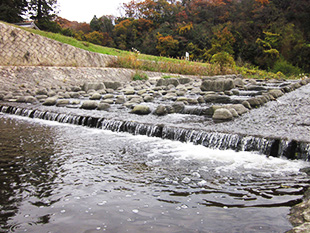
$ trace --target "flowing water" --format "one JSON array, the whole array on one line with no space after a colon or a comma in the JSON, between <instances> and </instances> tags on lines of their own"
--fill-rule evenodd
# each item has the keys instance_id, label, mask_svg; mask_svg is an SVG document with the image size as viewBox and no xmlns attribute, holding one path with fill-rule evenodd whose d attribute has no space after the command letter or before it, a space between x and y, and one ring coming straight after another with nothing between
<instances>
[{"instance_id":1,"label":"flowing water","mask_svg":"<svg viewBox=\"0 0 310 233\"><path fill-rule=\"evenodd\" d=\"M99 129L4 114L0 114L0 228L2 232L179 232L284 232L292 227L287 219L290 207L300 201L305 190L309 185L309 178L298 170L304 167L308 167L310 163L303 161L291 161L250 152L212 149L197 145L153 137L141 136Z\"/></svg>"}]
</instances>

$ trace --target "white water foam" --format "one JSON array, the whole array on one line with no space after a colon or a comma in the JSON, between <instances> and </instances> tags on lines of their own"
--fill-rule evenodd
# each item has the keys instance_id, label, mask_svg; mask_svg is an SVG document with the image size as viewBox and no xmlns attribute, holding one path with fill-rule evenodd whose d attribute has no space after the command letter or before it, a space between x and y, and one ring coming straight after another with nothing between
<instances>
[{"instance_id":1,"label":"white water foam","mask_svg":"<svg viewBox=\"0 0 310 233\"><path fill-rule=\"evenodd\" d=\"M161 162L163 156L169 156L173 157L175 161L186 160L196 160L210 164L213 164L215 171L219 172L240 171L248 171L257 172L263 174L297 174L301 168L310 167L310 163L302 160L290 160L283 158L268 157L257 153L241 151L239 153L232 150L223 150L207 148L201 145L195 145L191 143L184 143L177 141L173 141L159 138L149 137L142 135L137 135L135 136L128 133L118 133L107 130L98 129L61 123L53 121L49 121L38 119L32 119L25 117L13 115L4 115L2 116L44 125L70 127L80 127L87 134L102 134L102 133L121 138L121 140L133 140L144 145L149 144L151 149L146 152L149 158L154 157L153 162L155 164ZM210 167L205 167L207 171ZM83 136L87 136L83 132Z\"/></svg>"}]
</instances>

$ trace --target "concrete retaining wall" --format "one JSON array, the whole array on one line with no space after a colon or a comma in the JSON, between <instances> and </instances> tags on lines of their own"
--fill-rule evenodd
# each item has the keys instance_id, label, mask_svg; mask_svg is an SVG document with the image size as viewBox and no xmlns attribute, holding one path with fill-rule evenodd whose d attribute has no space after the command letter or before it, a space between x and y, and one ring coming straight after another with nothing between
<instances>
[{"instance_id":1,"label":"concrete retaining wall","mask_svg":"<svg viewBox=\"0 0 310 233\"><path fill-rule=\"evenodd\" d=\"M105 67L117 57L95 53L87 51L43 37L0 22L0 65L5 66L64 66L87 67Z\"/></svg>"}]
</instances>

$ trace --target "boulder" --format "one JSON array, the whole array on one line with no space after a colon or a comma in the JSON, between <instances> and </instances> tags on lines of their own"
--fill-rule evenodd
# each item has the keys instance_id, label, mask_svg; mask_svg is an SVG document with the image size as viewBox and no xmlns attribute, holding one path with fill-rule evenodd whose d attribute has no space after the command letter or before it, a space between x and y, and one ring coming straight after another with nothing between
<instances>
[{"instance_id":1,"label":"boulder","mask_svg":"<svg viewBox=\"0 0 310 233\"><path fill-rule=\"evenodd\" d=\"M145 102L151 102L155 99L150 95L147 95L143 96L144 103Z\"/></svg>"},{"instance_id":2,"label":"boulder","mask_svg":"<svg viewBox=\"0 0 310 233\"><path fill-rule=\"evenodd\" d=\"M180 113L184 110L185 106L185 104L180 102L178 103L176 103L172 104L173 111L176 113Z\"/></svg>"},{"instance_id":3,"label":"boulder","mask_svg":"<svg viewBox=\"0 0 310 233\"><path fill-rule=\"evenodd\" d=\"M230 101L231 101L229 96L216 94L206 94L204 97L205 102L208 103L230 103Z\"/></svg>"},{"instance_id":4,"label":"boulder","mask_svg":"<svg viewBox=\"0 0 310 233\"><path fill-rule=\"evenodd\" d=\"M102 83L94 83L86 82L88 83L84 83L82 87L82 90L86 92L88 92L90 90L96 90L96 91L98 90L105 89L105 85Z\"/></svg>"},{"instance_id":5,"label":"boulder","mask_svg":"<svg viewBox=\"0 0 310 233\"><path fill-rule=\"evenodd\" d=\"M101 101L101 103L112 104L114 104L114 99L105 99Z\"/></svg>"},{"instance_id":6,"label":"boulder","mask_svg":"<svg viewBox=\"0 0 310 233\"><path fill-rule=\"evenodd\" d=\"M100 110L108 110L110 108L110 104L106 103L104 103L100 102L98 105L97 109Z\"/></svg>"},{"instance_id":7,"label":"boulder","mask_svg":"<svg viewBox=\"0 0 310 233\"><path fill-rule=\"evenodd\" d=\"M125 103L126 100L124 99L126 98L120 95L118 96L116 96L115 104L116 103L117 104L121 104Z\"/></svg>"},{"instance_id":8,"label":"boulder","mask_svg":"<svg viewBox=\"0 0 310 233\"><path fill-rule=\"evenodd\" d=\"M162 105L159 105L156 109L154 113L156 115L161 116L169 114L168 113L168 108L167 110L166 106Z\"/></svg>"},{"instance_id":9,"label":"boulder","mask_svg":"<svg viewBox=\"0 0 310 233\"><path fill-rule=\"evenodd\" d=\"M101 94L100 94L96 92L92 94L90 98L90 100L100 100L101 98Z\"/></svg>"},{"instance_id":10,"label":"boulder","mask_svg":"<svg viewBox=\"0 0 310 233\"><path fill-rule=\"evenodd\" d=\"M251 109L251 106L249 102L248 101L244 101L243 100L242 105L248 109Z\"/></svg>"},{"instance_id":11,"label":"boulder","mask_svg":"<svg viewBox=\"0 0 310 233\"><path fill-rule=\"evenodd\" d=\"M212 117L214 121L225 121L232 120L233 118L233 116L231 112L227 109L223 108L220 108L216 110L215 111Z\"/></svg>"},{"instance_id":12,"label":"boulder","mask_svg":"<svg viewBox=\"0 0 310 233\"><path fill-rule=\"evenodd\" d=\"M182 84L186 84L191 82L191 79L186 77L182 78L178 78L179 83Z\"/></svg>"},{"instance_id":13,"label":"boulder","mask_svg":"<svg viewBox=\"0 0 310 233\"><path fill-rule=\"evenodd\" d=\"M152 112L151 111L151 110L149 106L143 105L138 105L134 106L134 107L131 112L132 113L140 115L146 115Z\"/></svg>"},{"instance_id":14,"label":"boulder","mask_svg":"<svg viewBox=\"0 0 310 233\"><path fill-rule=\"evenodd\" d=\"M226 90L230 90L236 87L232 79L228 78L230 79L219 78L219 79L212 80L208 80L206 79L202 82L201 87L200 87L202 91L209 91L222 92Z\"/></svg>"},{"instance_id":15,"label":"boulder","mask_svg":"<svg viewBox=\"0 0 310 233\"><path fill-rule=\"evenodd\" d=\"M162 78L158 80L156 86L169 86L171 84L176 87L177 86L181 83L177 80L179 79L174 78L170 78L164 79Z\"/></svg>"},{"instance_id":16,"label":"boulder","mask_svg":"<svg viewBox=\"0 0 310 233\"><path fill-rule=\"evenodd\" d=\"M83 109L92 110L97 108L98 107L98 103L97 102L92 100L87 100L89 101L84 101L82 104L81 108Z\"/></svg>"},{"instance_id":17,"label":"boulder","mask_svg":"<svg viewBox=\"0 0 310 233\"><path fill-rule=\"evenodd\" d=\"M33 103L37 102L37 99L35 97L31 96L25 96L25 102L28 103Z\"/></svg>"},{"instance_id":18,"label":"boulder","mask_svg":"<svg viewBox=\"0 0 310 233\"><path fill-rule=\"evenodd\" d=\"M35 94L38 95L48 95L48 93L46 89L45 88L41 88L37 90L36 90Z\"/></svg>"},{"instance_id":19,"label":"boulder","mask_svg":"<svg viewBox=\"0 0 310 233\"><path fill-rule=\"evenodd\" d=\"M122 87L122 84L120 82L116 82L115 80L115 82L105 81L104 84L107 89L111 89L116 90L121 87Z\"/></svg>"},{"instance_id":20,"label":"boulder","mask_svg":"<svg viewBox=\"0 0 310 233\"><path fill-rule=\"evenodd\" d=\"M252 108L259 107L261 105L259 100L258 99L254 97L255 98L248 99L247 101L250 105Z\"/></svg>"},{"instance_id":21,"label":"boulder","mask_svg":"<svg viewBox=\"0 0 310 233\"><path fill-rule=\"evenodd\" d=\"M239 78L234 79L234 82L235 86L239 87L243 87L244 86L244 82L243 79Z\"/></svg>"},{"instance_id":22,"label":"boulder","mask_svg":"<svg viewBox=\"0 0 310 233\"><path fill-rule=\"evenodd\" d=\"M57 97L50 97L46 99L43 103L43 105L47 106L51 106L56 105L57 99Z\"/></svg>"},{"instance_id":23,"label":"boulder","mask_svg":"<svg viewBox=\"0 0 310 233\"><path fill-rule=\"evenodd\" d=\"M248 112L248 110L244 105L240 104L232 104L234 105L230 105L229 107L234 109L239 115L241 115L247 112Z\"/></svg>"},{"instance_id":24,"label":"boulder","mask_svg":"<svg viewBox=\"0 0 310 233\"><path fill-rule=\"evenodd\" d=\"M59 107L63 107L70 104L70 101L66 99L58 99L56 102L56 106Z\"/></svg>"},{"instance_id":25,"label":"boulder","mask_svg":"<svg viewBox=\"0 0 310 233\"><path fill-rule=\"evenodd\" d=\"M77 92L68 92L68 93L71 99L72 98L79 98L80 96L81 95Z\"/></svg>"},{"instance_id":26,"label":"boulder","mask_svg":"<svg viewBox=\"0 0 310 233\"><path fill-rule=\"evenodd\" d=\"M124 89L123 91L125 95L134 95L135 94L135 90L132 88L126 88L128 89Z\"/></svg>"},{"instance_id":27,"label":"boulder","mask_svg":"<svg viewBox=\"0 0 310 233\"><path fill-rule=\"evenodd\" d=\"M285 94L280 90L278 89L272 89L274 90L269 90L268 94L269 93L270 94L275 98L277 98Z\"/></svg>"}]
</instances>

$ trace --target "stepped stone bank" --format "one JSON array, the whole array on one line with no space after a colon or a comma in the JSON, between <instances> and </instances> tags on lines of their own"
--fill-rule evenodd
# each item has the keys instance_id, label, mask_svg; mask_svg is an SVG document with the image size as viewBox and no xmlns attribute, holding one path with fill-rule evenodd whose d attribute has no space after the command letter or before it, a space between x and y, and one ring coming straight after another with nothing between
<instances>
[{"instance_id":1,"label":"stepped stone bank","mask_svg":"<svg viewBox=\"0 0 310 233\"><path fill-rule=\"evenodd\" d=\"M116 115L133 113L142 118L146 116L160 118L175 113L204 117L214 122L238 119L234 124L239 131L246 122L254 123L250 119L258 108L269 102L277 103L279 98L303 86L309 86L310 79L306 77L302 80L295 81L261 80L253 80L237 75L206 77L182 76L170 75L175 77L168 79L161 78L164 74L153 72L144 72L151 78L147 81L131 81L135 71L130 69L107 68L117 57L88 52L5 24L0 23L0 100L6 105L30 104L34 108L40 107L67 110L80 109L84 111L95 110L93 114L110 113ZM225 124L220 124L210 127L211 130L224 129L232 131L234 127L230 127L230 121ZM302 220L298 219L298 225L308 221L307 213L308 207L303 208L297 208L300 216L304 212L306 217ZM306 119L302 119L301 126L306 129L302 132L307 135L307 128L310 124ZM258 132L253 124L254 135ZM242 134L247 134L250 129L246 129ZM276 108L271 104L268 108ZM307 232L299 231L297 227L295 232ZM305 96L309 93L304 91ZM308 104L307 100L303 105ZM309 225L305 225L309 230ZM265 111L269 111L267 107Z\"/></svg>"}]
</instances>

